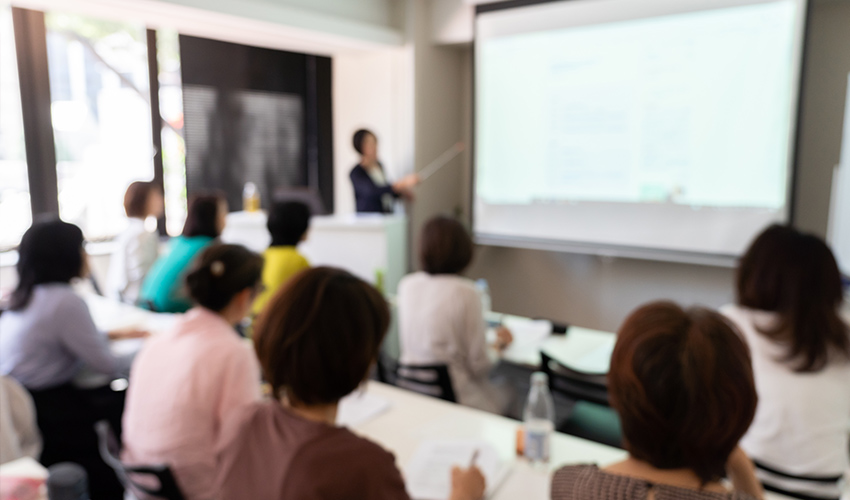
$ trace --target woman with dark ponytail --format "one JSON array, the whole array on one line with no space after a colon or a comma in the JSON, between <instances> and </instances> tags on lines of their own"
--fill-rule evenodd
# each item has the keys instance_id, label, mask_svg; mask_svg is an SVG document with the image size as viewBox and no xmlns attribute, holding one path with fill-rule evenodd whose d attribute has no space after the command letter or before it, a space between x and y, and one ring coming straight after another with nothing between
<instances>
[{"instance_id":1,"label":"woman with dark ponytail","mask_svg":"<svg viewBox=\"0 0 850 500\"><path fill-rule=\"evenodd\" d=\"M206 249L186 278L186 287L196 306L185 314L174 329L149 340L137 357L132 368L124 418L124 462L142 464L163 463L169 465L186 499L205 499L218 497L213 487L216 468L214 449L222 422L228 414L260 399L260 369L255 355L237 334L235 327L250 312L253 301L261 291L262 257L238 245L217 244Z\"/></svg>"},{"instance_id":2,"label":"woman with dark ponytail","mask_svg":"<svg viewBox=\"0 0 850 500\"><path fill-rule=\"evenodd\" d=\"M120 498L123 490L114 473L99 457L96 438L92 425L98 420L106 418L119 425L124 397L107 387L81 389L73 384L73 380L82 367L107 375L127 374L131 358L116 358L109 350L108 339L142 334L98 331L83 299L74 292L70 281L88 274L83 234L77 226L53 218L35 222L24 235L18 250L19 258L17 265L18 283L12 295L9 310L0 315L0 373L16 380L30 392L35 404L38 423L44 443L41 461L46 466L65 461L79 462L88 472L92 499Z\"/></svg>"}]
</instances>

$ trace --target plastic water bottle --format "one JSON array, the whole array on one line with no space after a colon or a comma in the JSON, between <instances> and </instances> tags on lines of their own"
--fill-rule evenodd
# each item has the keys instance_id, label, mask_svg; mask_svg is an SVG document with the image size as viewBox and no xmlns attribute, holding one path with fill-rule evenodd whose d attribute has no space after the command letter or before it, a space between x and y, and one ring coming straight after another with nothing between
<instances>
[{"instance_id":1,"label":"plastic water bottle","mask_svg":"<svg viewBox=\"0 0 850 500\"><path fill-rule=\"evenodd\" d=\"M252 182L246 182L243 189L243 209L247 212L255 212L259 210L260 206L260 195L257 186Z\"/></svg>"},{"instance_id":2,"label":"plastic water bottle","mask_svg":"<svg viewBox=\"0 0 850 500\"><path fill-rule=\"evenodd\" d=\"M475 284L475 286L479 293L482 305L482 312L485 316L492 311L492 306L489 285L488 281L485 279L478 279Z\"/></svg>"},{"instance_id":3,"label":"plastic water bottle","mask_svg":"<svg viewBox=\"0 0 850 500\"><path fill-rule=\"evenodd\" d=\"M531 377L531 387L524 411L524 456L533 463L547 462L549 458L549 452L551 435L554 429L554 422L555 416L554 403L548 387L548 376L542 372L534 372Z\"/></svg>"}]
</instances>

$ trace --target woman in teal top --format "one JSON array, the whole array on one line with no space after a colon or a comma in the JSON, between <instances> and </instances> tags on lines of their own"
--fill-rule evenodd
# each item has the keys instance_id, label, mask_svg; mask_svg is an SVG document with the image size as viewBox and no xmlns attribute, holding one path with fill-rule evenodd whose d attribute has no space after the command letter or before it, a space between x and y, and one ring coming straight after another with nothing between
<instances>
[{"instance_id":1,"label":"woman in teal top","mask_svg":"<svg viewBox=\"0 0 850 500\"><path fill-rule=\"evenodd\" d=\"M175 313L184 312L191 308L192 302L185 290L184 279L196 256L220 236L225 224L225 219L228 209L225 198L218 194L204 194L194 196L190 201L186 220L181 236L171 239L169 251L155 262L145 279L140 292L139 305L155 311Z\"/></svg>"}]
</instances>

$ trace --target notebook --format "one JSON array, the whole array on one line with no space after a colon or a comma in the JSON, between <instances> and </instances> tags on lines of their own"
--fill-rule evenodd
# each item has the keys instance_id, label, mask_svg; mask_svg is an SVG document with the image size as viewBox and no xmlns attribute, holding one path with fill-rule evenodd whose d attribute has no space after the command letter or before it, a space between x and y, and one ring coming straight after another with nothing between
<instances>
[{"instance_id":1,"label":"notebook","mask_svg":"<svg viewBox=\"0 0 850 500\"><path fill-rule=\"evenodd\" d=\"M450 496L452 467L457 466L465 468L469 467L475 455L475 466L481 470L486 482L486 497L491 497L508 474L510 467L500 459L495 449L486 442L474 440L430 440L421 444L405 468L406 487L411 498L415 500L444 500Z\"/></svg>"}]
</instances>

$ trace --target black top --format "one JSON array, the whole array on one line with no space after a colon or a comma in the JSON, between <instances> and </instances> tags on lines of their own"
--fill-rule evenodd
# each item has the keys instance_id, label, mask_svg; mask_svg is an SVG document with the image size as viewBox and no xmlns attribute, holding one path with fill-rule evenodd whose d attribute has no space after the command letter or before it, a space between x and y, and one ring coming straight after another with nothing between
<instances>
[{"instance_id":1,"label":"black top","mask_svg":"<svg viewBox=\"0 0 850 500\"><path fill-rule=\"evenodd\" d=\"M389 213L383 202L383 195L389 194L396 198L400 195L392 189L392 185L382 186L377 186L366 170L362 165L359 164L354 167L350 173L350 178L355 192L356 210L359 213Z\"/></svg>"}]
</instances>

